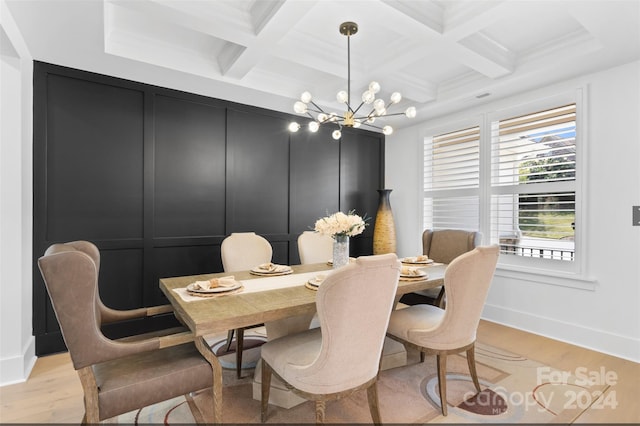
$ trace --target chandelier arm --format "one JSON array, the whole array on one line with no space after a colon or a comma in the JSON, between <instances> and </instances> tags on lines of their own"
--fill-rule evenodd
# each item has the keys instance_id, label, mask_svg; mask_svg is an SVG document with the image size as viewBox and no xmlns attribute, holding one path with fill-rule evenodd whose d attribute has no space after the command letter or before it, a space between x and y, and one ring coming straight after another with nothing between
<instances>
[{"instance_id":1,"label":"chandelier arm","mask_svg":"<svg viewBox=\"0 0 640 426\"><path fill-rule=\"evenodd\" d=\"M384 117L389 117L394 116L405 115L405 112L400 112L396 113L390 114L385 114Z\"/></svg>"},{"instance_id":2,"label":"chandelier arm","mask_svg":"<svg viewBox=\"0 0 640 426\"><path fill-rule=\"evenodd\" d=\"M382 127L371 124L364 122L362 122L361 125L366 126L380 130L382 130Z\"/></svg>"},{"instance_id":3,"label":"chandelier arm","mask_svg":"<svg viewBox=\"0 0 640 426\"><path fill-rule=\"evenodd\" d=\"M353 112L352 113L355 115L360 109L364 104L364 102L361 102L359 106L354 110L353 111L349 105L349 109Z\"/></svg>"},{"instance_id":4,"label":"chandelier arm","mask_svg":"<svg viewBox=\"0 0 640 426\"><path fill-rule=\"evenodd\" d=\"M310 102L316 109L317 107L317 111L315 112L325 113L326 115L326 112L319 106L315 103L316 102L311 101Z\"/></svg>"}]
</instances>

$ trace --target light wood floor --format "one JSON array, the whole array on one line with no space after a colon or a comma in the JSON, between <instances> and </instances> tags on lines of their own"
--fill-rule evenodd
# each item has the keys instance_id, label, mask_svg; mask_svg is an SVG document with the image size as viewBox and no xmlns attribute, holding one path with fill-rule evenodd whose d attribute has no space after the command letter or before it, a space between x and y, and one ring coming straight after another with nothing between
<instances>
[{"instance_id":1,"label":"light wood floor","mask_svg":"<svg viewBox=\"0 0 640 426\"><path fill-rule=\"evenodd\" d=\"M603 408L590 408L577 419L577 423L640 423L640 410L638 400L640 393L640 364L525 332L486 321L481 321L478 332L478 341L520 354L564 371L574 372L576 368L583 367L590 372L603 370L616 372L618 378L616 384L610 387L604 396L609 402L616 401L618 406L613 410L609 403ZM79 423L83 415L82 389L77 375L73 369L68 354L64 353L39 358L28 380L23 383L0 387L0 423Z\"/></svg>"}]
</instances>

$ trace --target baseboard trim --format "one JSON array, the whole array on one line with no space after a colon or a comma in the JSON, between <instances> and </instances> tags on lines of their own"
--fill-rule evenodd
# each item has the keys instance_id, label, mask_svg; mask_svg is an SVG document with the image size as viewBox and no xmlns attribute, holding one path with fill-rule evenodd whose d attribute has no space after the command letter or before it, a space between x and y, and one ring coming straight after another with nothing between
<instances>
[{"instance_id":1,"label":"baseboard trim","mask_svg":"<svg viewBox=\"0 0 640 426\"><path fill-rule=\"evenodd\" d=\"M595 329L540 316L493 305L485 304L482 318L486 320L571 344L635 362L640 362L640 340Z\"/></svg>"},{"instance_id":2,"label":"baseboard trim","mask_svg":"<svg viewBox=\"0 0 640 426\"><path fill-rule=\"evenodd\" d=\"M34 366L37 359L35 355L35 338L31 336L24 348L21 355L9 358L0 359L0 386L2 386L25 382L28 378Z\"/></svg>"}]
</instances>

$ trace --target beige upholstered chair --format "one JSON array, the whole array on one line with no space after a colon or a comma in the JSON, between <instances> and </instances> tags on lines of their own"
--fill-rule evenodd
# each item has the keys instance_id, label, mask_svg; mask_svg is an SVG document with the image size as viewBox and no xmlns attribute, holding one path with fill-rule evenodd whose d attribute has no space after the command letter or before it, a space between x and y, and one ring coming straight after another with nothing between
<instances>
[{"instance_id":1,"label":"beige upholstered chair","mask_svg":"<svg viewBox=\"0 0 640 426\"><path fill-rule=\"evenodd\" d=\"M462 254L472 250L481 244L482 234L479 232L451 229L435 230L426 229L423 233L422 237L423 253L436 262L448 264L454 259ZM445 301L445 291L444 287L438 287L416 292L410 296L417 295L413 299L413 304L418 303L427 303L443 308ZM411 298L407 296L406 300Z\"/></svg>"},{"instance_id":2,"label":"beige upholstered chair","mask_svg":"<svg viewBox=\"0 0 640 426\"><path fill-rule=\"evenodd\" d=\"M384 339L398 284L400 264L394 253L374 256L359 257L357 261L332 272L320 286L316 296L316 305L321 327L269 341L262 346L262 421L266 422L271 377L272 373L291 386L293 391L304 398L316 401L316 423L324 422L325 401L340 398L360 389L367 389L371 414L375 423L380 423L376 384Z\"/></svg>"},{"instance_id":3,"label":"beige upholstered chair","mask_svg":"<svg viewBox=\"0 0 640 426\"><path fill-rule=\"evenodd\" d=\"M272 261L272 245L263 237L258 235L253 232L245 232L241 233L233 233L224 239L221 245L221 256L224 272L244 271L248 270L258 265ZM245 327L235 330L236 336L236 369L237 377L241 378L243 344ZM234 330L229 330L227 338L227 343L226 350L228 351L232 342L234 334Z\"/></svg>"},{"instance_id":4,"label":"beige upholstered chair","mask_svg":"<svg viewBox=\"0 0 640 426\"><path fill-rule=\"evenodd\" d=\"M108 312L111 317L120 315L103 309L98 296L98 273L99 263L95 246L85 242L74 242L67 244L56 244L48 248L38 263L74 367L77 371L84 391L85 414L82 423L95 423L130 411L213 386L213 374L211 366L197 350L190 332L134 340L112 340L101 334L100 325L103 321L103 312Z\"/></svg>"},{"instance_id":5,"label":"beige upholstered chair","mask_svg":"<svg viewBox=\"0 0 640 426\"><path fill-rule=\"evenodd\" d=\"M313 231L304 231L298 238L297 242L300 259L301 264L318 263L323 263L332 259L333 253L333 239L329 236L320 234Z\"/></svg>"},{"instance_id":6,"label":"beige upholstered chair","mask_svg":"<svg viewBox=\"0 0 640 426\"><path fill-rule=\"evenodd\" d=\"M479 247L456 258L449 264L445 272L444 283L448 298L446 308L442 309L436 306L420 304L397 310L392 313L388 329L388 336L420 351L422 361L425 353L436 354L440 398L443 415L447 416L446 387L446 359L447 355L466 351L467 360L473 383L479 393L480 387L475 366L475 355L474 348L477 329L486 298L495 270L499 252L499 245Z\"/></svg>"}]
</instances>

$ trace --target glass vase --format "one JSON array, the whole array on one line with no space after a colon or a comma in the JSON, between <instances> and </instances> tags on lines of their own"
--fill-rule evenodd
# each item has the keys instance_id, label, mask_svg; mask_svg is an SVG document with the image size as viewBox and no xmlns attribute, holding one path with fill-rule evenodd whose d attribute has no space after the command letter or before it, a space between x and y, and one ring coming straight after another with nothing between
<instances>
[{"instance_id":1,"label":"glass vase","mask_svg":"<svg viewBox=\"0 0 640 426\"><path fill-rule=\"evenodd\" d=\"M335 269L347 265L349 261L349 237L345 235L340 235L338 236L334 236L333 249L333 269Z\"/></svg>"}]
</instances>

